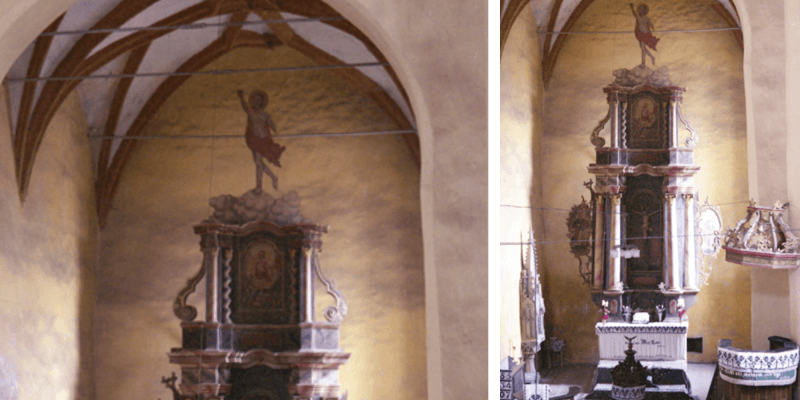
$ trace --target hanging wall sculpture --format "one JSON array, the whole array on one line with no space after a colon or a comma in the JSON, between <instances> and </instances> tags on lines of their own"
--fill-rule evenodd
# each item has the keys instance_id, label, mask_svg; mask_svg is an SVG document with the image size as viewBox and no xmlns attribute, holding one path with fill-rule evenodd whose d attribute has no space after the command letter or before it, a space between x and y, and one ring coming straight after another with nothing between
<instances>
[{"instance_id":1,"label":"hanging wall sculpture","mask_svg":"<svg viewBox=\"0 0 800 400\"><path fill-rule=\"evenodd\" d=\"M578 260L578 271L585 284L591 284L592 280L593 261L591 256L592 252L592 238L594 234L595 217L594 212L594 203L588 203L582 196L582 202L572 207L567 219L568 237L570 241L570 251ZM590 197L594 202L594 193L592 189L592 180L583 183L590 190Z\"/></svg>"},{"instance_id":2,"label":"hanging wall sculpture","mask_svg":"<svg viewBox=\"0 0 800 400\"><path fill-rule=\"evenodd\" d=\"M717 256L721 249L723 236L722 229L722 217L718 206L709 204L707 197L705 203L698 208L696 212L697 218L696 224L697 239L700 250L697 261L698 269L698 287L706 285L712 269L711 264L711 260Z\"/></svg>"},{"instance_id":3,"label":"hanging wall sculpture","mask_svg":"<svg viewBox=\"0 0 800 400\"><path fill-rule=\"evenodd\" d=\"M752 199L747 208L747 216L738 222L733 229L727 229L725 239L726 261L748 266L761 267L773 269L783 269L796 268L800 263L800 254L797 249L800 245L800 240L793 235L788 225L783 221L782 216L789 204L778 201L773 207L765 207L757 205Z\"/></svg>"}]
</instances>

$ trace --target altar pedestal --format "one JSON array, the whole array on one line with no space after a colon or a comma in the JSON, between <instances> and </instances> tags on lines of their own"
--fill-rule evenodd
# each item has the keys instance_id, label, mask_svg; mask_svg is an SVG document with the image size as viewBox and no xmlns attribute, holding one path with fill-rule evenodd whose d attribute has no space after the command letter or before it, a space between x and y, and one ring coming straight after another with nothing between
<instances>
[{"instance_id":1,"label":"altar pedestal","mask_svg":"<svg viewBox=\"0 0 800 400\"><path fill-rule=\"evenodd\" d=\"M626 356L625 352L628 348L628 338L632 338L631 343L637 359L649 371L650 381L645 391L645 398L691 399L691 385L686 373L687 363L687 340L688 322L681 321L640 324L617 322L597 323L596 330L599 341L600 359L593 384L593 394L586 399L602 399L611 398L612 383L611 372Z\"/></svg>"},{"instance_id":2,"label":"altar pedestal","mask_svg":"<svg viewBox=\"0 0 800 400\"><path fill-rule=\"evenodd\" d=\"M599 341L600 360L618 361L624 359L627 346L626 336L630 337L635 336L633 347L640 361L663 361L678 362L672 365L679 365L681 361L685 367L687 356L686 345L687 341L688 322L666 322L642 324L621 323L615 322L599 323L595 326Z\"/></svg>"}]
</instances>

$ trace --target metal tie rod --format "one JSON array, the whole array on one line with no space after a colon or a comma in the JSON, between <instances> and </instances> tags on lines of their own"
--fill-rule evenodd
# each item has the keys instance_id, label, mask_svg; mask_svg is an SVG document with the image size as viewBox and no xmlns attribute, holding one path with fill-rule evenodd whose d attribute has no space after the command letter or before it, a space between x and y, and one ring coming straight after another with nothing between
<instances>
[{"instance_id":1,"label":"metal tie rod","mask_svg":"<svg viewBox=\"0 0 800 400\"><path fill-rule=\"evenodd\" d=\"M152 139L240 139L245 137L245 135L190 135L168 136L156 136L152 135L132 136L91 135L87 136L92 139L115 140L129 140ZM319 137L332 137L355 136L407 134L418 132L415 130L387 130L385 131L346 132L328 133L301 133L295 134L273 135L273 139L286 138Z\"/></svg>"},{"instance_id":2,"label":"metal tie rod","mask_svg":"<svg viewBox=\"0 0 800 400\"><path fill-rule=\"evenodd\" d=\"M225 75L239 73L268 72L277 72L300 71L328 69L354 68L367 67L389 66L388 62L373 62L369 63L360 63L314 66L281 67L267 68L241 69L231 69L200 71L174 72L162 72L144 73L122 74L90 75L80 76L52 77L16 78L7 78L6 81L11 83L18 82L61 80L105 79L122 78L133 78L142 77L147 78L177 76L216 75Z\"/></svg>"},{"instance_id":3,"label":"metal tie rod","mask_svg":"<svg viewBox=\"0 0 800 400\"><path fill-rule=\"evenodd\" d=\"M70 30L47 32L43 32L38 36L81 35L79 34L102 33L131 32L142 31L174 30L181 29L201 29L224 26L235 26L258 25L281 23L291 23L314 22L333 21L344 20L344 17L340 17L297 18L289 19L281 19L254 21L234 22L206 23L197 23L168 26L155 26L139 27L117 28L108 28L77 30Z\"/></svg>"},{"instance_id":4,"label":"metal tie rod","mask_svg":"<svg viewBox=\"0 0 800 400\"><path fill-rule=\"evenodd\" d=\"M634 32L630 30L628 31L538 31L537 34L571 35L574 34L630 34ZM738 27L729 27L727 28L711 28L697 29L675 30L670 30L652 31L653 34L676 33L711 32L722 31L739 31L742 29Z\"/></svg>"}]
</instances>

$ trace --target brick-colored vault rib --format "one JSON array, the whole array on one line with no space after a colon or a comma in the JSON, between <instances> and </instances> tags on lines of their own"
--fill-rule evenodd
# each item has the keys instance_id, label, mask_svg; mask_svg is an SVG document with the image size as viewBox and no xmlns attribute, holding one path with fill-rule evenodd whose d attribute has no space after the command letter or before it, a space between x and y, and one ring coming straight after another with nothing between
<instances>
[{"instance_id":1,"label":"brick-colored vault rib","mask_svg":"<svg viewBox=\"0 0 800 400\"><path fill-rule=\"evenodd\" d=\"M280 43L279 39L271 35L262 35L243 29L234 40L225 35L194 55L176 70L178 72L197 71L234 49L244 47L271 48ZM105 174L99 177L96 187L97 210L101 227L103 227L111 207L121 174L137 144L137 140L124 140L116 151ZM126 137L133 137L141 135L148 121L151 117L180 86L188 80L191 76L171 76L162 82L150 97L142 108L126 133Z\"/></svg>"},{"instance_id":2,"label":"brick-colored vault rib","mask_svg":"<svg viewBox=\"0 0 800 400\"><path fill-rule=\"evenodd\" d=\"M500 39L500 53L502 58L504 46L510 32L512 26L526 5L530 4L530 0L511 0L505 12L502 16L500 26L501 30Z\"/></svg>"},{"instance_id":3,"label":"brick-colored vault rib","mask_svg":"<svg viewBox=\"0 0 800 400\"><path fill-rule=\"evenodd\" d=\"M125 78L121 80L112 102L104 133L105 136L111 136L115 135L116 130L119 117L121 113L125 97L134 78ZM97 178L96 183L101 181L109 162L113 141L103 141L99 157ZM150 44L134 49L123 72L132 74L137 72L140 65ZM236 36L243 26L232 25L227 27L224 31L222 35L223 40L229 44ZM236 23L245 21L249 12L236 12L231 17L230 22Z\"/></svg>"},{"instance_id":4,"label":"brick-colored vault rib","mask_svg":"<svg viewBox=\"0 0 800 400\"><path fill-rule=\"evenodd\" d=\"M28 118L32 123L19 137L19 144L14 146L14 151L18 180L19 195L23 201L31 178L34 160L45 131L57 110L70 92L80 84L81 80L47 81L31 114L38 118ZM80 38L58 65L51 76L59 77L91 75L95 71L122 54L150 44L154 40L168 34L174 30L137 32L120 39L100 50L90 57L88 56L110 33L89 33ZM257 12L263 7L277 6L279 10L308 17L337 16L335 10L316 0L303 0L288 2L270 2L268 6L265 0L209 0L180 11L159 21L151 26L171 26L188 24L210 16L237 12ZM346 73L341 75L373 99L403 128L411 130L411 126L403 111L383 89L358 71L353 69L353 73ZM95 24L91 29L113 29L119 27L158 0L141 0L123 2ZM98 215L105 217L119 177L112 170L125 162L118 150L104 175L98 175ZM325 21L330 25L346 32L362 42L379 61L386 62L385 58L371 41L348 21ZM312 55L302 52L322 65L338 64L342 62L327 54L320 51L292 32L295 49L312 50ZM418 165L420 160L418 138L414 133L404 137ZM260 36L244 30L245 36L259 36L259 47L271 47L281 41L276 37ZM407 95L395 72L388 66L387 71L409 106ZM131 144L126 141L125 152L130 152ZM239 37L236 47L246 46ZM113 185L108 178L115 176ZM226 40L230 41L232 36L228 35Z\"/></svg>"},{"instance_id":5,"label":"brick-colored vault rib","mask_svg":"<svg viewBox=\"0 0 800 400\"><path fill-rule=\"evenodd\" d=\"M333 69L332 72L337 74L376 103L397 124L399 129L414 129L399 106L385 90L365 75L356 69ZM344 62L309 43L298 35L285 23L270 24L270 28L283 43L308 57L319 65L338 65ZM416 134L402 134L416 163L420 166L420 158L419 141ZM277 11L258 12L259 16L265 20L277 19Z\"/></svg>"},{"instance_id":6,"label":"brick-colored vault rib","mask_svg":"<svg viewBox=\"0 0 800 400\"><path fill-rule=\"evenodd\" d=\"M554 32L556 28L556 25L563 1L564 0L556 0L550 14L550 20L548 23L547 29L548 33L545 34L544 42L544 46L542 54L543 59L548 55L551 49L552 37L553 34L549 32Z\"/></svg>"},{"instance_id":7,"label":"brick-colored vault rib","mask_svg":"<svg viewBox=\"0 0 800 400\"><path fill-rule=\"evenodd\" d=\"M124 78L119 80L109 110L104 129L104 135L114 135L115 133L124 102L134 78ZM139 68L150 46L146 45L138 48L132 51L123 69L123 74L128 74L135 73ZM97 174L98 178L104 174L110 157L111 145L111 141L103 141L98 159Z\"/></svg>"},{"instance_id":8,"label":"brick-colored vault rib","mask_svg":"<svg viewBox=\"0 0 800 400\"><path fill-rule=\"evenodd\" d=\"M265 10L277 10L312 18L316 18L335 15L339 16L338 12L329 6L317 0L294 0L290 1L270 0L258 0L259 5L258 9ZM350 22L346 20L333 20L329 21L320 21L323 23L347 33L360 41L375 58L378 62L387 63L389 62L373 42ZM415 114L410 106L411 103L405 90L395 71L390 66L385 69L395 85L398 89L405 102L409 105L410 114L413 119Z\"/></svg>"},{"instance_id":9,"label":"brick-colored vault rib","mask_svg":"<svg viewBox=\"0 0 800 400\"><path fill-rule=\"evenodd\" d=\"M736 19L719 1L713 1L710 5L721 17L725 21L729 27L736 28L741 28L737 22L738 14ZM743 36L741 30L733 30L732 33L737 41L741 49L743 49ZM735 12L736 11L735 6L731 3L734 7Z\"/></svg>"},{"instance_id":10,"label":"brick-colored vault rib","mask_svg":"<svg viewBox=\"0 0 800 400\"><path fill-rule=\"evenodd\" d=\"M17 123L13 143L14 150L21 147L28 124L35 94L38 82L29 81L24 83L17 118ZM43 65L52 42L52 36L50 37L40 37L36 40L26 73L27 78L39 77ZM51 32L56 31L64 16L63 14L46 28L45 32ZM20 170L18 167L15 172L18 184L20 179ZM15 150L14 157L18 155ZM19 160L14 161L19 162Z\"/></svg>"},{"instance_id":11,"label":"brick-colored vault rib","mask_svg":"<svg viewBox=\"0 0 800 400\"><path fill-rule=\"evenodd\" d=\"M48 81L44 85L32 113L37 118L31 118L28 129L22 132L18 146L14 148L18 180L18 185L20 198L24 200L29 183L35 157L47 126L52 119L58 107L75 86L63 81ZM91 51L106 37L108 33L84 34L57 65L51 76L72 76L78 66ZM122 2L91 27L95 29L116 28L159 0L141 0L135 1Z\"/></svg>"},{"instance_id":12,"label":"brick-colored vault rib","mask_svg":"<svg viewBox=\"0 0 800 400\"><path fill-rule=\"evenodd\" d=\"M547 88L555 66L561 48L568 35L557 35L556 40L551 50L543 55L543 78L545 86ZM569 32L578 19L594 0L582 0L572 13L563 27L558 31L565 32ZM725 7L720 4L718 0L711 0L708 5L716 11L727 24L731 27L739 27L735 19ZM742 34L740 30L731 31L741 47L743 48L743 43ZM548 29L549 33L555 31L555 27L551 25ZM546 45L550 43L547 40Z\"/></svg>"},{"instance_id":13,"label":"brick-colored vault rib","mask_svg":"<svg viewBox=\"0 0 800 400\"><path fill-rule=\"evenodd\" d=\"M127 36L105 47L90 57L85 57L109 34L105 33L94 33L84 35L59 64L52 75L57 77L89 75L118 56L137 47L145 45L162 36L169 34L172 30L145 31ZM20 195L23 200L27 192L34 161L45 130L58 108L72 90L80 84L81 80L54 81L47 81L32 114L38 118L32 118L30 126L21 145L17 150L20 154L18 166ZM157 22L156 26L167 26L187 24L214 14L216 4L204 2L180 11ZM143 0L138 3L125 2L124 13L116 13L122 5L118 7L93 26L94 29L117 28L141 11L140 7L133 7L141 3L146 6L152 4L155 0ZM223 6L221 12L225 14L226 6ZM234 11L240 8L226 7ZM135 12L127 12L130 8L134 8Z\"/></svg>"}]
</instances>

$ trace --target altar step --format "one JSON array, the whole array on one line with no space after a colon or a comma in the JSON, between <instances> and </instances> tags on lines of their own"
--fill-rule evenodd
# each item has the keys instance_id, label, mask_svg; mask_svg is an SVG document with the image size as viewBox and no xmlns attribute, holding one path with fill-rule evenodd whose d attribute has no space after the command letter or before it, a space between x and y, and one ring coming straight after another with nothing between
<instances>
[{"instance_id":1,"label":"altar step","mask_svg":"<svg viewBox=\"0 0 800 400\"><path fill-rule=\"evenodd\" d=\"M574 385L581 388L580 392L574 399L582 399L592 391L592 384L593 378L597 364L565 364L563 368L543 369L540 382L545 384ZM705 400L713 378L715 364L687 363L687 374L692 385L692 398L700 400Z\"/></svg>"}]
</instances>

